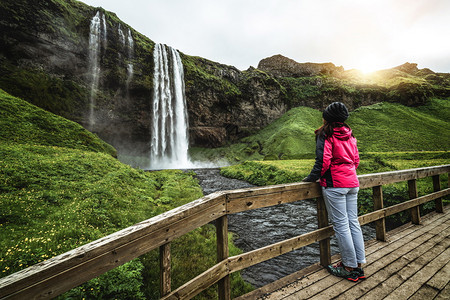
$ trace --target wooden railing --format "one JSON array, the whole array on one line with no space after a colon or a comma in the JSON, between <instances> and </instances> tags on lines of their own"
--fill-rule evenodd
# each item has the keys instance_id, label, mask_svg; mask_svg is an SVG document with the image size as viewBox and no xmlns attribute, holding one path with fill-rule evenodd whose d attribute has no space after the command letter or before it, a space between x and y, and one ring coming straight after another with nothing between
<instances>
[{"instance_id":1,"label":"wooden railing","mask_svg":"<svg viewBox=\"0 0 450 300\"><path fill-rule=\"evenodd\" d=\"M327 266L331 261L329 238L334 234L333 228L329 226L326 211L318 183L292 183L287 184L218 192L209 195L80 247L0 279L0 299L17 299L50 298L62 293L156 248L160 247L160 290L163 299L189 299L214 284L218 282L220 299L231 299L230 274L261 262L316 242L320 242L320 263ZM410 210L413 224L420 224L419 204L434 200L437 212L443 212L442 198L450 193L450 188L441 191L439 174L450 173L450 165L439 166L364 175L358 176L361 188L373 188L374 211L358 218L362 225L372 222L376 222L376 237L380 240L386 240L385 217L406 210ZM307 199L317 198L318 218L319 229L299 236L232 257L228 257L228 222L227 215L239 212ZM215 220L217 230L217 264L175 290L171 291L170 266L170 241ZM410 200L396 205L384 208L383 201L382 185L394 183L408 181ZM416 179L433 177L433 193L418 198Z\"/></svg>"}]
</instances>

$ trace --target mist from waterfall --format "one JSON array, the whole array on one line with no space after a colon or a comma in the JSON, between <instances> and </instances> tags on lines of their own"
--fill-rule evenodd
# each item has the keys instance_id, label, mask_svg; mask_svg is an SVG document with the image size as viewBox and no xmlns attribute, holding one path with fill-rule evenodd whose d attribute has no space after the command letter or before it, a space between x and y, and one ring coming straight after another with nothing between
<instances>
[{"instance_id":1,"label":"mist from waterfall","mask_svg":"<svg viewBox=\"0 0 450 300\"><path fill-rule=\"evenodd\" d=\"M193 166L188 155L188 119L185 95L184 76L183 66L178 51L168 46L156 43L154 51L154 88L152 104L151 145L150 158L150 165L149 169L156 169L189 168Z\"/></svg>"},{"instance_id":2,"label":"mist from waterfall","mask_svg":"<svg viewBox=\"0 0 450 300\"><path fill-rule=\"evenodd\" d=\"M100 71L100 55L101 43L102 41L105 48L106 46L106 41L107 33L105 15L101 16L100 10L96 14L92 19L90 24L89 47L89 57L88 70L90 77L91 86L90 91L89 113L88 122L88 129L92 132L95 128L95 116L94 109L96 105L96 95L99 83Z\"/></svg>"}]
</instances>

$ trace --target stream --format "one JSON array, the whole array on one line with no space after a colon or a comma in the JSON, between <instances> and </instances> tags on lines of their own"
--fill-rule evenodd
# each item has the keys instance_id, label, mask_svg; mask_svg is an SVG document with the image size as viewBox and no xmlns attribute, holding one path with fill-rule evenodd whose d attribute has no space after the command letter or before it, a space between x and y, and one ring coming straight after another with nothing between
<instances>
[{"instance_id":1,"label":"stream","mask_svg":"<svg viewBox=\"0 0 450 300\"><path fill-rule=\"evenodd\" d=\"M234 235L234 244L245 252L249 251L306 233L317 229L317 220L316 201L312 199L247 211L230 215L228 219L229 229ZM319 246L317 242L313 244L266 261L241 271L243 279L256 287L261 287L315 263L319 261ZM252 187L248 182L224 177L220 175L220 169L214 168L212 169L197 169L193 170L196 174L205 195L218 191ZM369 226L362 226L364 239L369 240L375 238L375 230ZM333 235L331 239L331 247L332 255L338 253L337 242Z\"/></svg>"}]
</instances>

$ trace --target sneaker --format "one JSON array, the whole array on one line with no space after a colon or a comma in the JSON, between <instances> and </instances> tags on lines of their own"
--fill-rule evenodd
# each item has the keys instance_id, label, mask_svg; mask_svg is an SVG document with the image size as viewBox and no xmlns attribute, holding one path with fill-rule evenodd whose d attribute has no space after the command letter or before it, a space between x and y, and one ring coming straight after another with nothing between
<instances>
[{"instance_id":1,"label":"sneaker","mask_svg":"<svg viewBox=\"0 0 450 300\"><path fill-rule=\"evenodd\" d=\"M358 279L362 280L366 279L366 277L364 273L364 270L363 269L358 267L359 268L355 268L355 271L358 272Z\"/></svg>"},{"instance_id":2,"label":"sneaker","mask_svg":"<svg viewBox=\"0 0 450 300\"><path fill-rule=\"evenodd\" d=\"M351 271L347 271L341 264L334 265L336 266L330 265L327 268L327 269L331 274L338 277L342 277L348 280L353 282L357 282L359 279L359 273L355 270Z\"/></svg>"}]
</instances>

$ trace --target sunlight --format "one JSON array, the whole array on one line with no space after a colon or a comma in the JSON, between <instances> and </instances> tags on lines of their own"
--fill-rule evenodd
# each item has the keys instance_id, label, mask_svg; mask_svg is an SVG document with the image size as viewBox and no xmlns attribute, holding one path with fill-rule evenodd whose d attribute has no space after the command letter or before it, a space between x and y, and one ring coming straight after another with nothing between
<instances>
[{"instance_id":1,"label":"sunlight","mask_svg":"<svg viewBox=\"0 0 450 300\"><path fill-rule=\"evenodd\" d=\"M355 58L355 62L353 65L354 68L360 71L365 75L368 75L376 71L386 68L385 64L380 58L373 55L372 55L364 54L366 55L362 55L359 59Z\"/></svg>"}]
</instances>

